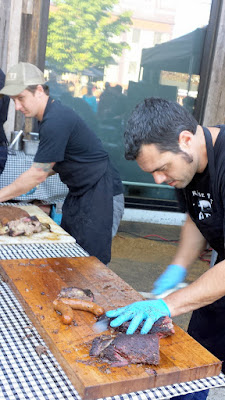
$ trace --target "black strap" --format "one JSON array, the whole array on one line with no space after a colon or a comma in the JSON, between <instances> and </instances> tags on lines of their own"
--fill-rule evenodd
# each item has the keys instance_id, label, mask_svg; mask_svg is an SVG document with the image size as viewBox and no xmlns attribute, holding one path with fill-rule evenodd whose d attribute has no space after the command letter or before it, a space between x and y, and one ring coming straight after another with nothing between
<instances>
[{"instance_id":1,"label":"black strap","mask_svg":"<svg viewBox=\"0 0 225 400\"><path fill-rule=\"evenodd\" d=\"M215 181L215 165L214 150L211 133L210 132L207 127L203 127L204 134L205 136L207 152L208 159L208 163L210 178L212 186L212 191L214 186L213 184Z\"/></svg>"}]
</instances>

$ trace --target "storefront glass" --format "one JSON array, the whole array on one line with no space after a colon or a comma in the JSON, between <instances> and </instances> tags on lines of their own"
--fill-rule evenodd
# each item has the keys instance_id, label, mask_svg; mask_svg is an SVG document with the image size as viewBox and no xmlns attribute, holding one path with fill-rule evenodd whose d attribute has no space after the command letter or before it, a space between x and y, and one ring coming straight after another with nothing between
<instances>
[{"instance_id":1,"label":"storefront glass","mask_svg":"<svg viewBox=\"0 0 225 400\"><path fill-rule=\"evenodd\" d=\"M151 175L141 171L135 162L125 160L124 156L123 135L129 114L135 106L145 98L154 96L176 101L193 113L198 93L202 55L207 27L209 20L212 0L99 0L95 2L84 0L56 0L51 2L46 57L46 75L49 81L51 95L74 109L100 137L112 160L119 170L124 186L127 202L135 203L146 207L162 208L165 204L173 209L176 202L174 189L166 185L156 185Z\"/></svg>"}]
</instances>

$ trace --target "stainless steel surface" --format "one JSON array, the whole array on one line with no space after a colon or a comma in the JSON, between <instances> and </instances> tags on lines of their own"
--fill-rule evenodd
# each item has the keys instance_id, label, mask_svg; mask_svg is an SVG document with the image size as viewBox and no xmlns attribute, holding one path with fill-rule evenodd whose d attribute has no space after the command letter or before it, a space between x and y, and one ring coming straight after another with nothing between
<instances>
[{"instance_id":1,"label":"stainless steel surface","mask_svg":"<svg viewBox=\"0 0 225 400\"><path fill-rule=\"evenodd\" d=\"M11 134L11 142L8 148L10 150L16 150L21 151L22 149L22 138L23 130L19 130L21 131L12 131Z\"/></svg>"},{"instance_id":2,"label":"stainless steel surface","mask_svg":"<svg viewBox=\"0 0 225 400\"><path fill-rule=\"evenodd\" d=\"M29 132L26 136L25 138L31 140L39 140L39 133L37 132Z\"/></svg>"},{"instance_id":3,"label":"stainless steel surface","mask_svg":"<svg viewBox=\"0 0 225 400\"><path fill-rule=\"evenodd\" d=\"M28 155L35 155L37 151L39 143L39 140L29 140L24 138L23 141L23 149L25 154Z\"/></svg>"}]
</instances>

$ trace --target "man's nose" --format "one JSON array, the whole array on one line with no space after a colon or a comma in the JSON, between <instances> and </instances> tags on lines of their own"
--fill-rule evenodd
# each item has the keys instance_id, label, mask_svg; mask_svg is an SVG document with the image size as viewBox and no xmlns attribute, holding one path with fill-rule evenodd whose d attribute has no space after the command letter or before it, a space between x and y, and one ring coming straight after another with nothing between
<instances>
[{"instance_id":1,"label":"man's nose","mask_svg":"<svg viewBox=\"0 0 225 400\"><path fill-rule=\"evenodd\" d=\"M157 172L155 172L152 174L155 182L156 184L160 184L166 181L166 177L164 173L161 171Z\"/></svg>"},{"instance_id":2,"label":"man's nose","mask_svg":"<svg viewBox=\"0 0 225 400\"><path fill-rule=\"evenodd\" d=\"M19 101L15 99L14 104L15 102L15 107L16 111L19 111L21 109L21 105Z\"/></svg>"}]
</instances>

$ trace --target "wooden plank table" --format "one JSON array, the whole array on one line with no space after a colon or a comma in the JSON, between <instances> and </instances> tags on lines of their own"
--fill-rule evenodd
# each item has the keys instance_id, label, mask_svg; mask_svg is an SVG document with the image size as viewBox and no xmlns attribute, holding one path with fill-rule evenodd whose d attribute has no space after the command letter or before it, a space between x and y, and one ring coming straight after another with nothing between
<instances>
[{"instance_id":1,"label":"wooden plank table","mask_svg":"<svg viewBox=\"0 0 225 400\"><path fill-rule=\"evenodd\" d=\"M53 301L57 296L62 287L73 286L91 289L95 296L95 301L107 310L129 304L134 301L141 300L142 296L98 260L94 257L80 257L78 258L59 258L24 260L1 260L0 265L0 272L3 278L9 285L22 305L28 316L49 347L77 390L84 400L88 400L141 390L218 375L221 370L221 362L198 343L179 327L175 325L175 334L167 338L160 340L160 364L154 367L147 365L131 365L123 367L112 367L107 364L101 363L89 356L89 352L92 340L99 335L92 329L96 319L93 314L81 311L74 311L74 316L77 326L69 326L61 324L61 318L53 309Z\"/></svg>"}]
</instances>

